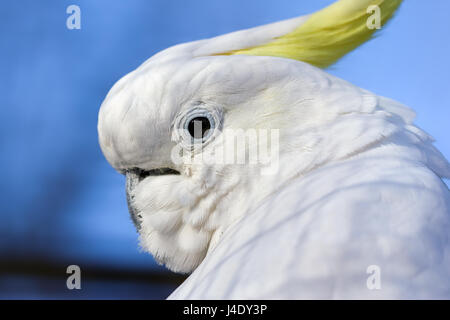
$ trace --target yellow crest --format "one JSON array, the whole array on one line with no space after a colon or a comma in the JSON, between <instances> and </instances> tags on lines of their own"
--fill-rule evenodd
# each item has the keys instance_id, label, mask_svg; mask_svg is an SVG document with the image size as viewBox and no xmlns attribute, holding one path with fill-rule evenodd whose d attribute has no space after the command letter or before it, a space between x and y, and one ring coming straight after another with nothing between
<instances>
[{"instance_id":1,"label":"yellow crest","mask_svg":"<svg viewBox=\"0 0 450 320\"><path fill-rule=\"evenodd\" d=\"M334 63L343 56L371 38L374 32L392 17L402 0L340 0L326 8L311 15L299 26L290 32L272 39L268 42L247 48L222 52L215 55L241 55L272 56L288 58L303 61L318 67L324 68ZM375 25L379 22L379 26Z\"/></svg>"}]
</instances>

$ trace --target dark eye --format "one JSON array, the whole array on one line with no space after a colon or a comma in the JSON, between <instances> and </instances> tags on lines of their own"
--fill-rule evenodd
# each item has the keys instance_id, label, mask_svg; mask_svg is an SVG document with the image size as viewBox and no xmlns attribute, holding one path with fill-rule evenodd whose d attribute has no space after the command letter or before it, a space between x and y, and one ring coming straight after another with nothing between
<instances>
[{"instance_id":1,"label":"dark eye","mask_svg":"<svg viewBox=\"0 0 450 320\"><path fill-rule=\"evenodd\" d=\"M202 139L206 136L207 136L210 129L211 129L211 125L210 120L206 117L199 116L194 118L189 121L188 126L188 131L192 138L197 139Z\"/></svg>"}]
</instances>

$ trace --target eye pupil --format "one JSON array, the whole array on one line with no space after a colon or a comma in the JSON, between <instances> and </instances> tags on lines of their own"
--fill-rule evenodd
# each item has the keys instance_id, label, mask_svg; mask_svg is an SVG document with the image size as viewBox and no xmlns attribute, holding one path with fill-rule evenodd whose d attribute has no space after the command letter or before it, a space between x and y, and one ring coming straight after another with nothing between
<instances>
[{"instance_id":1,"label":"eye pupil","mask_svg":"<svg viewBox=\"0 0 450 320\"><path fill-rule=\"evenodd\" d=\"M208 132L211 128L211 124L208 118L206 117L196 117L189 121L188 128L189 134L195 139L202 139Z\"/></svg>"}]
</instances>

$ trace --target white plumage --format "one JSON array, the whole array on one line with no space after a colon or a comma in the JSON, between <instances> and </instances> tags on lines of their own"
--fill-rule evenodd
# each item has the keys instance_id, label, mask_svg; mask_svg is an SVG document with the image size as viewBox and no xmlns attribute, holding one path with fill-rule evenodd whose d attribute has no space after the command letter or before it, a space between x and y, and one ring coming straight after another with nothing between
<instances>
[{"instance_id":1,"label":"white plumage","mask_svg":"<svg viewBox=\"0 0 450 320\"><path fill-rule=\"evenodd\" d=\"M252 47L293 30L306 21L308 16L210 39L176 46L156 55L116 84L105 99L99 114L99 140L104 154L113 167L127 175L129 205L140 234L141 245L171 270L194 273L169 297L174 299L271 298L450 298L450 192L440 178L450 176L450 165L433 146L429 136L412 124L414 113L407 107L354 86L306 63L280 57L244 55L216 55L227 51ZM176 128L191 113L207 114L213 122L211 138L205 138L203 153L211 153L228 141L218 138L225 129L279 129L279 170L276 175L261 175L262 164L173 163L173 150L182 139ZM369 265L380 266L381 290L369 290L366 284ZM171 168L160 172L169 174L154 174L155 168ZM190 158L192 150L188 150L183 159Z\"/></svg>"}]
</instances>

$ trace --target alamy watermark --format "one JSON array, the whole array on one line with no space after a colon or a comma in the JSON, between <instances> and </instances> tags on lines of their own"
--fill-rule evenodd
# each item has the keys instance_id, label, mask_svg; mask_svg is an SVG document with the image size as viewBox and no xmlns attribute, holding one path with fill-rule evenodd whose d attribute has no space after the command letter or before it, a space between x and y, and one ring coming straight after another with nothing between
<instances>
[{"instance_id":1,"label":"alamy watermark","mask_svg":"<svg viewBox=\"0 0 450 320\"><path fill-rule=\"evenodd\" d=\"M279 159L280 147L279 143L280 135L279 129L258 129L250 128L248 129L226 129L217 133L207 141L191 138L179 141L172 150L171 155L172 162L177 165L190 164L204 164L209 165L213 164L224 165L251 165L258 166L262 175L272 175L277 173L279 168ZM194 132L193 137L202 136L203 129L201 123L194 126ZM213 144L207 144L213 141Z\"/></svg>"},{"instance_id":2,"label":"alamy watermark","mask_svg":"<svg viewBox=\"0 0 450 320\"><path fill-rule=\"evenodd\" d=\"M381 10L379 6L377 5L371 5L367 8L366 13L371 14L366 21L366 24L367 28L371 30L376 29L381 29Z\"/></svg>"},{"instance_id":3,"label":"alamy watermark","mask_svg":"<svg viewBox=\"0 0 450 320\"><path fill-rule=\"evenodd\" d=\"M371 275L367 278L366 283L366 285L369 290L380 290L381 288L381 268L377 265L369 265L366 270L366 273Z\"/></svg>"},{"instance_id":4,"label":"alamy watermark","mask_svg":"<svg viewBox=\"0 0 450 320\"><path fill-rule=\"evenodd\" d=\"M66 281L66 285L69 290L71 290L75 289L80 290L81 288L81 270L79 266L77 265L71 265L67 267L66 272L67 274L71 274L69 275Z\"/></svg>"},{"instance_id":5,"label":"alamy watermark","mask_svg":"<svg viewBox=\"0 0 450 320\"><path fill-rule=\"evenodd\" d=\"M66 13L69 14L66 21L66 27L70 30L79 29L77 30L81 29L81 10L79 6L75 5L69 5L66 10Z\"/></svg>"}]
</instances>

